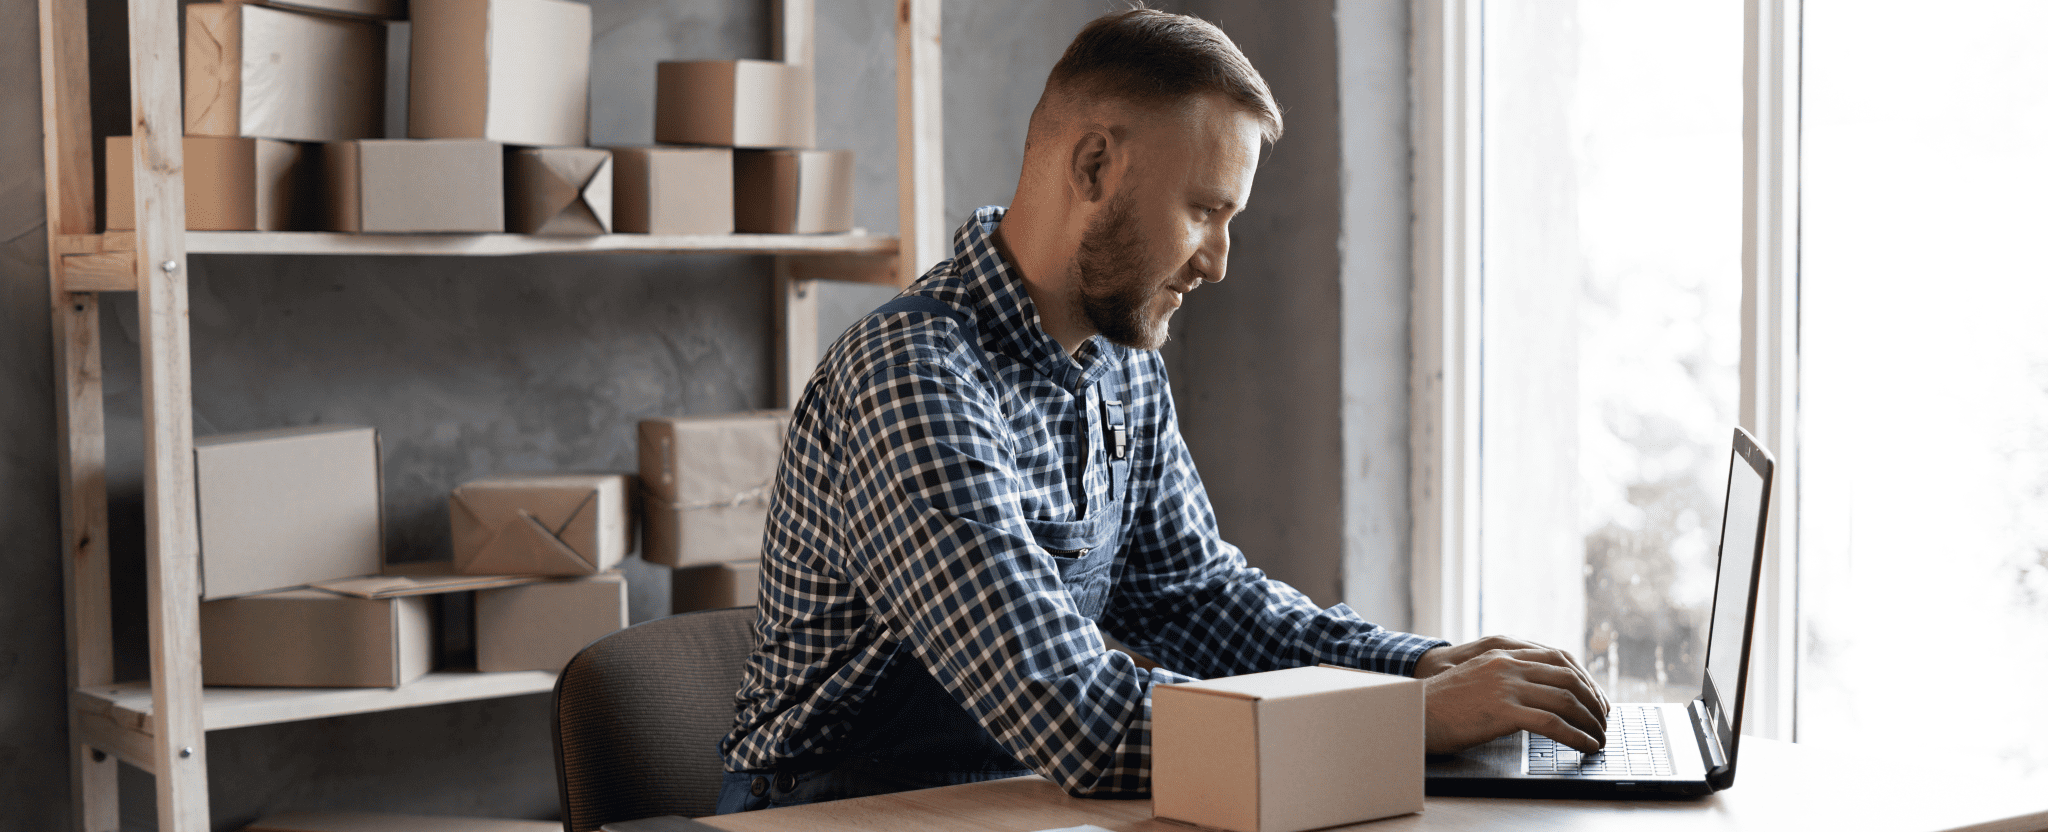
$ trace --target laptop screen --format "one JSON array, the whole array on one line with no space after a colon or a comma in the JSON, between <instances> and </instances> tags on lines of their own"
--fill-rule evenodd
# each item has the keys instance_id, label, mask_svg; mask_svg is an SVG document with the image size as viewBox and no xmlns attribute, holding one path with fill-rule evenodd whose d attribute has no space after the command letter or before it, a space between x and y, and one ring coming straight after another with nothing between
<instances>
[{"instance_id":1,"label":"laptop screen","mask_svg":"<svg viewBox=\"0 0 2048 832\"><path fill-rule=\"evenodd\" d=\"M1746 432L1737 427L1731 457L1716 588L1707 649L1705 699L1724 745L1732 743L1734 733L1739 730L1743 678L1748 656L1748 635L1753 614L1755 583L1773 463L1769 454L1758 447Z\"/></svg>"}]
</instances>

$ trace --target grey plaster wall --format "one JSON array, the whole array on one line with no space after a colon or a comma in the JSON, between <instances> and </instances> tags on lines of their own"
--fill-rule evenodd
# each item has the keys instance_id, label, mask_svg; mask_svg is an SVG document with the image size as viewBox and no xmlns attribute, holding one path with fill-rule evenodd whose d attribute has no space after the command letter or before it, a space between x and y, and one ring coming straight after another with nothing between
<instances>
[{"instance_id":1,"label":"grey plaster wall","mask_svg":"<svg viewBox=\"0 0 2048 832\"><path fill-rule=\"evenodd\" d=\"M762 258L633 256L486 259L195 257L191 265L196 429L206 433L314 423L371 423L384 431L391 557L414 560L445 555L445 488L473 475L531 468L630 469L632 421L644 415L698 413L767 406L772 391L769 265ZM1406 501L1355 485L1405 465L1348 438L1341 421L1362 414L1370 437L1405 428L1402 392L1349 381L1350 310L1371 306L1371 362L1393 361L1391 279L1405 280L1406 214L1388 183L1405 183L1405 86L1385 79L1406 57L1397 14L1370 12L1361 17L1368 93L1356 98L1327 1L1279 4L1214 2L1194 7L1236 34L1289 109L1290 133L1260 176L1252 212L1240 223L1231 279L1192 297L1173 355L1183 419L1229 535L1260 563L1327 603L1349 598L1373 615L1385 600L1356 587L1383 583L1404 554L1381 550ZM0 830L68 828L63 632L40 156L35 2L0 0L0 352L0 615ZM232 829L269 810L325 808L552 817L556 810L543 697L532 696L211 733L214 826ZM948 222L959 222L974 205L1007 202L1015 181L1025 121L1049 67L1078 26L1110 5L1099 0L965 1L945 5ZM644 143L652 62L662 59L766 56L766 3L707 0L598 0L593 141ZM878 233L896 230L890 0L836 0L819 4L821 143L857 151L856 221ZM111 295L104 317L120 652L126 676L143 673L135 314L132 300ZM635 620L658 616L667 606L665 574L637 563L630 573ZM130 770L124 778L125 828L153 828L150 778ZM889 294L862 287L826 297L839 326ZM1348 126L1362 113L1378 138L1354 143Z\"/></svg>"}]
</instances>

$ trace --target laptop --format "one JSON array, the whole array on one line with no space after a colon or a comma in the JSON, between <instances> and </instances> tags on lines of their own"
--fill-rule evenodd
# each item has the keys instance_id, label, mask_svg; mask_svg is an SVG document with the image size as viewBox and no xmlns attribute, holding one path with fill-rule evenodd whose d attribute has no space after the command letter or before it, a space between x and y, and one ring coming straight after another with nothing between
<instances>
[{"instance_id":1,"label":"laptop","mask_svg":"<svg viewBox=\"0 0 2048 832\"><path fill-rule=\"evenodd\" d=\"M1425 770L1427 794L1534 797L1637 797L1702 795L1730 787L1733 783L1764 539L1774 467L1773 458L1742 427L1735 428L1701 694L1688 703L1614 704L1609 714L1607 743L1599 754L1588 756L1524 730L1455 754L1428 756Z\"/></svg>"}]
</instances>

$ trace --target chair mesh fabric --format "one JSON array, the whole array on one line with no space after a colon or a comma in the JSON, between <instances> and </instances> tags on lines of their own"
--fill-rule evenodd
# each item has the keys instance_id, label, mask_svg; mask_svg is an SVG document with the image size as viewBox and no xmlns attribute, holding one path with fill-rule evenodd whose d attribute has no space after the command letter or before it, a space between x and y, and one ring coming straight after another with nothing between
<instances>
[{"instance_id":1,"label":"chair mesh fabric","mask_svg":"<svg viewBox=\"0 0 2048 832\"><path fill-rule=\"evenodd\" d=\"M756 645L755 607L685 613L636 625L594 642L570 661L558 678L553 699L555 753L564 828L568 832L589 832L611 822L667 815L702 816L714 813L724 771L716 743L730 730L745 659Z\"/></svg>"}]
</instances>

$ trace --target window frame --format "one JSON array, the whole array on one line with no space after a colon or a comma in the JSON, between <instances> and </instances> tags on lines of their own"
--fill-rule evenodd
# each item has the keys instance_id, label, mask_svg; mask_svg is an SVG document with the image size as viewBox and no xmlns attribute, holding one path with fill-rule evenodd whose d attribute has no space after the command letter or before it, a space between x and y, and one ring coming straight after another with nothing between
<instances>
[{"instance_id":1,"label":"window frame","mask_svg":"<svg viewBox=\"0 0 2048 832\"><path fill-rule=\"evenodd\" d=\"M1410 413L1414 629L1460 642L1480 637L1480 372L1481 203L1484 70L1481 52L1485 0L1410 0L1414 192ZM1744 91L1744 175L1739 423L1775 454L1777 465L1752 651L1744 733L1778 739L1796 739L1799 457L1797 426L1801 0L1745 0Z\"/></svg>"}]
</instances>

